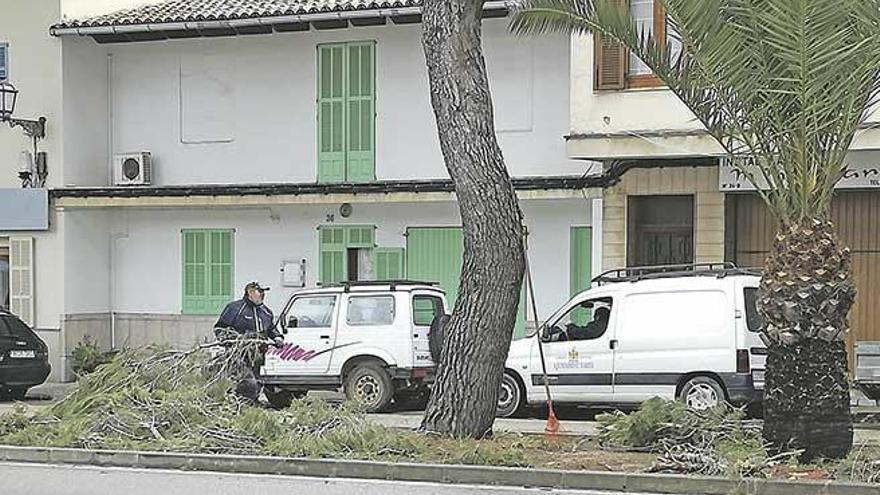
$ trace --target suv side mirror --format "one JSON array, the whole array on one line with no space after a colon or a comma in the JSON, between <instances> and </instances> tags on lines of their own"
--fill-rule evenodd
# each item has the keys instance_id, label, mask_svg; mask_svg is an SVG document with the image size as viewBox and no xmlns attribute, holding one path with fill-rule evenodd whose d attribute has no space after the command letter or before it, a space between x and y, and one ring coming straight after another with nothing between
<instances>
[{"instance_id":1,"label":"suv side mirror","mask_svg":"<svg viewBox=\"0 0 880 495\"><path fill-rule=\"evenodd\" d=\"M291 316L287 321L287 328L297 328L298 326L298 320L295 316Z\"/></svg>"}]
</instances>

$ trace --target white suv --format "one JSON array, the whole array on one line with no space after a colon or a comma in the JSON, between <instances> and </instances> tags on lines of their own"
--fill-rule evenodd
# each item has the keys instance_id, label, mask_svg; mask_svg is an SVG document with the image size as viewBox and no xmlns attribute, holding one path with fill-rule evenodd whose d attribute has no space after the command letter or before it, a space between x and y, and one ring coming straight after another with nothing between
<instances>
[{"instance_id":1,"label":"white suv","mask_svg":"<svg viewBox=\"0 0 880 495\"><path fill-rule=\"evenodd\" d=\"M340 285L301 291L291 296L280 315L285 334L285 346L268 350L261 371L261 378L267 398L274 407L286 407L294 397L302 396L310 390L336 390L342 387L348 399L360 401L370 412L383 410L394 400L400 401L428 396L427 385L433 377L434 363L431 358L428 335L432 324L448 311L444 292L434 285L418 282L400 281L396 282L353 282Z\"/></svg>"},{"instance_id":2,"label":"white suv","mask_svg":"<svg viewBox=\"0 0 880 495\"><path fill-rule=\"evenodd\" d=\"M594 287L577 295L551 316L535 336L512 343L499 397L498 416L511 416L527 404L539 404L547 401L538 339L542 345L549 389L555 402L631 407L655 396L681 400L696 409L705 409L726 402L742 406L762 400L766 348L760 336L761 324L755 304L759 278L756 273L727 265L704 265L627 269L608 272L594 280Z\"/></svg>"}]
</instances>

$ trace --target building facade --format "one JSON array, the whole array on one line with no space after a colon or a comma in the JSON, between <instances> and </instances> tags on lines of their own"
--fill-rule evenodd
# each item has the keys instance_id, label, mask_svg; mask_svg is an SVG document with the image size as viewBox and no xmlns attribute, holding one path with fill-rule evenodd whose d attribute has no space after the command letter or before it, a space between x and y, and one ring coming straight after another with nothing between
<instances>
[{"instance_id":1,"label":"building facade","mask_svg":"<svg viewBox=\"0 0 880 495\"><path fill-rule=\"evenodd\" d=\"M604 192L603 267L607 269L625 266L728 261L751 267L761 266L774 238L775 222L753 190L736 170L723 165L722 151L689 110L637 59L620 46L600 36L577 36L572 39L571 133L566 146L572 158L601 160L613 167L623 162L628 169L618 184ZM834 200L833 218L845 243L852 249L854 273L859 292L852 315L852 341L880 341L880 292L877 285L880 273L880 133L875 112L858 135L847 159L848 170ZM667 27L661 3L656 0L628 0L631 17L645 29L662 34Z\"/></svg>"},{"instance_id":2,"label":"building facade","mask_svg":"<svg viewBox=\"0 0 880 495\"><path fill-rule=\"evenodd\" d=\"M16 233L14 237L34 249L27 268L36 274L30 293L18 286L16 292L30 298L36 327L56 330L60 369L69 369L68 352L87 335L109 348L161 342L185 345L208 339L218 311L252 279L273 286L268 302L276 310L298 288L350 280L409 278L439 283L455 301L463 247L458 208L439 148L422 48L418 2L329 3L321 10L300 2L281 2L287 10L267 6L267 2L196 2L168 2L105 15L49 18L42 31L58 62L57 104L43 148L52 149L47 193L49 197L48 231ZM601 177L590 176L584 164L568 157L563 136L568 133L571 47L568 37L517 38L508 33L504 2L488 2L484 24L484 50L494 104L497 135L525 213L539 316L546 316L573 293L587 287L601 260ZM30 82L11 77L25 97ZM526 331L524 310L517 326L518 336ZM149 156L150 181L141 183ZM22 107L21 113L51 111Z\"/></svg>"}]
</instances>

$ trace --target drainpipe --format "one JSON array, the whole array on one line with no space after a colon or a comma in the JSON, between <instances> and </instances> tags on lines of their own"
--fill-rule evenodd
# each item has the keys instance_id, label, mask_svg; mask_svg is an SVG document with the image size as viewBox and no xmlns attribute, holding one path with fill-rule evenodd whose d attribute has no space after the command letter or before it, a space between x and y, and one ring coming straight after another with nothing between
<instances>
[{"instance_id":1,"label":"drainpipe","mask_svg":"<svg viewBox=\"0 0 880 495\"><path fill-rule=\"evenodd\" d=\"M109 278L109 305L110 327L111 350L115 350L117 346L116 343L116 318L115 305L116 299L115 295L116 291L116 249L117 241L129 238L128 234L118 233L111 235L110 240L109 252L110 257Z\"/></svg>"},{"instance_id":2,"label":"drainpipe","mask_svg":"<svg viewBox=\"0 0 880 495\"><path fill-rule=\"evenodd\" d=\"M106 76L107 92L107 147L108 169L108 186L114 186L114 149L115 145L114 140L114 120L113 97L113 53L107 53L107 72Z\"/></svg>"}]
</instances>

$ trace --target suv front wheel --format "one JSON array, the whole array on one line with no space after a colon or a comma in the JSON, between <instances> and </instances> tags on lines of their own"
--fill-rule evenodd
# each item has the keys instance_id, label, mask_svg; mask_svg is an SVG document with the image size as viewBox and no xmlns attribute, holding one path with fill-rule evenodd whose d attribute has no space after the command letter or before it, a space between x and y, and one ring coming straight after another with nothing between
<instances>
[{"instance_id":1,"label":"suv front wheel","mask_svg":"<svg viewBox=\"0 0 880 495\"><path fill-rule=\"evenodd\" d=\"M379 363L368 362L356 365L346 376L344 386L344 391L347 399L361 404L370 413L384 411L391 402L394 394L394 387L391 378L386 371Z\"/></svg>"}]
</instances>

